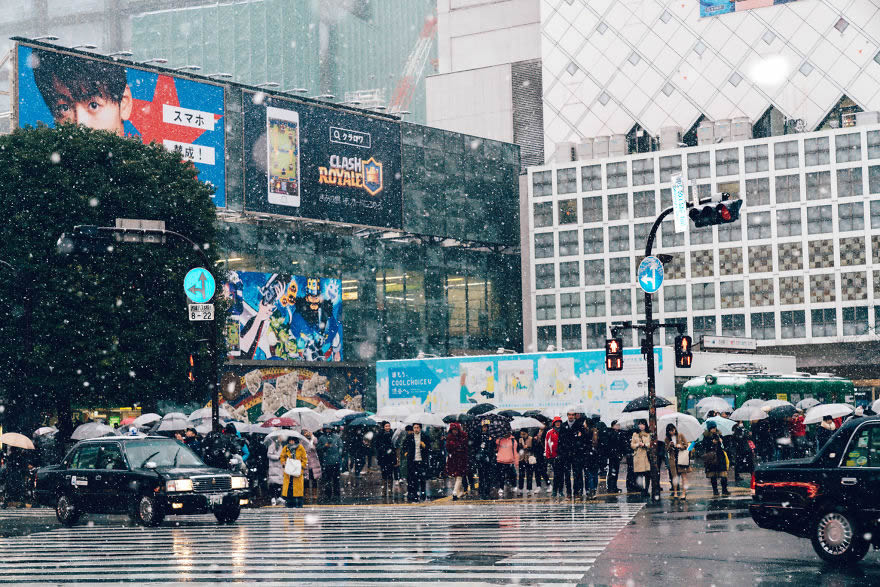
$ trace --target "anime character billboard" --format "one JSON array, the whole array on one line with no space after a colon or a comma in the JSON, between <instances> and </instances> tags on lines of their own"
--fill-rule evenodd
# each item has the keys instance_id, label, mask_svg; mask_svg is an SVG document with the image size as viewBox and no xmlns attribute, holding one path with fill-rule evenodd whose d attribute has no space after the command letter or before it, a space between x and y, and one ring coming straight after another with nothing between
<instances>
[{"instance_id":1,"label":"anime character billboard","mask_svg":"<svg viewBox=\"0 0 880 587\"><path fill-rule=\"evenodd\" d=\"M149 71L125 67L108 60L93 59L19 44L17 58L17 123L19 127L73 123L113 132L121 136L137 137L144 143L157 142L189 161L198 169L200 179L214 187L212 199L217 207L226 207L225 181L224 91L222 87Z\"/></svg>"},{"instance_id":2,"label":"anime character billboard","mask_svg":"<svg viewBox=\"0 0 880 587\"><path fill-rule=\"evenodd\" d=\"M707 17L759 8L763 8L795 1L796 0L700 0L700 17Z\"/></svg>"},{"instance_id":3,"label":"anime character billboard","mask_svg":"<svg viewBox=\"0 0 880 587\"><path fill-rule=\"evenodd\" d=\"M230 326L227 330L231 358L254 360L269 360L274 359L316 361L343 361L343 344L341 280L334 279L256 272L231 272L229 281L224 285L224 295L232 301Z\"/></svg>"}]
</instances>

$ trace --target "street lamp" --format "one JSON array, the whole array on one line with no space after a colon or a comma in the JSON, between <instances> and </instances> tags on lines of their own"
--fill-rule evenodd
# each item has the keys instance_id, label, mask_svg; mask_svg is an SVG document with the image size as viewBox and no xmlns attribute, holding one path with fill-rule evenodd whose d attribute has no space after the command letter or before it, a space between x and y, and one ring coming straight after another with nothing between
<instances>
[{"instance_id":1,"label":"street lamp","mask_svg":"<svg viewBox=\"0 0 880 587\"><path fill-rule=\"evenodd\" d=\"M264 82L260 84L258 84L254 87L263 88L276 88L280 86L280 84L276 82L268 81L270 82Z\"/></svg>"},{"instance_id":2,"label":"street lamp","mask_svg":"<svg viewBox=\"0 0 880 587\"><path fill-rule=\"evenodd\" d=\"M71 49L79 49L92 50L97 48L97 45L87 43L83 44L80 44L72 46Z\"/></svg>"},{"instance_id":3,"label":"street lamp","mask_svg":"<svg viewBox=\"0 0 880 587\"><path fill-rule=\"evenodd\" d=\"M185 71L183 70L197 71L201 70L201 66L195 65L187 65L183 66L172 68L173 71Z\"/></svg>"},{"instance_id":4,"label":"street lamp","mask_svg":"<svg viewBox=\"0 0 880 587\"><path fill-rule=\"evenodd\" d=\"M118 51L112 52L107 54L108 57L129 57L133 56L133 52L129 50L120 50L122 51Z\"/></svg>"},{"instance_id":5,"label":"street lamp","mask_svg":"<svg viewBox=\"0 0 880 587\"><path fill-rule=\"evenodd\" d=\"M152 58L140 62L138 63L150 65L151 64L164 64L168 62L168 60L164 58Z\"/></svg>"}]
</instances>

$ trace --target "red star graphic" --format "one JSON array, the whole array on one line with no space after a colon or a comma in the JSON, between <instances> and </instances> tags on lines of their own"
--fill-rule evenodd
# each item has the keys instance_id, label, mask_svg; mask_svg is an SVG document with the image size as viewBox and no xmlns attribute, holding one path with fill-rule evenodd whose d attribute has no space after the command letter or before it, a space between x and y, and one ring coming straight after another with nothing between
<instances>
[{"instance_id":1,"label":"red star graphic","mask_svg":"<svg viewBox=\"0 0 880 587\"><path fill-rule=\"evenodd\" d=\"M157 142L161 144L165 139L188 143L192 143L204 133L204 129L195 128L163 122L163 104L180 106L175 83L172 77L164 75L158 77L152 102L134 99L132 111L129 121L139 132L144 143ZM222 115L213 114L215 122L222 118Z\"/></svg>"}]
</instances>

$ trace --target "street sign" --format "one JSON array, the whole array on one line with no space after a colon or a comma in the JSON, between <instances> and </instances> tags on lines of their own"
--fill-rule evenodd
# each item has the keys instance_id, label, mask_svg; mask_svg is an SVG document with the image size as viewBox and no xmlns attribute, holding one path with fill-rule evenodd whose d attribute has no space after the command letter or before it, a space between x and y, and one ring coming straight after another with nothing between
<instances>
[{"instance_id":1,"label":"street sign","mask_svg":"<svg viewBox=\"0 0 880 587\"><path fill-rule=\"evenodd\" d=\"M674 220L675 232L685 232L688 228L688 218L685 192L685 188L681 174L675 174L671 176L672 184L671 190L672 194Z\"/></svg>"},{"instance_id":2,"label":"street sign","mask_svg":"<svg viewBox=\"0 0 880 587\"><path fill-rule=\"evenodd\" d=\"M210 321L214 320L214 304L189 304L189 321Z\"/></svg>"},{"instance_id":3,"label":"street sign","mask_svg":"<svg viewBox=\"0 0 880 587\"><path fill-rule=\"evenodd\" d=\"M643 290L647 293L652 294L658 291L662 284L664 276L663 265L657 257L649 256L641 261L638 270L638 281Z\"/></svg>"},{"instance_id":4,"label":"street sign","mask_svg":"<svg viewBox=\"0 0 880 587\"><path fill-rule=\"evenodd\" d=\"M196 304L203 304L209 301L213 297L215 290L215 281L213 275L206 269L200 267L190 270L187 274L184 281L185 293L190 300Z\"/></svg>"},{"instance_id":5,"label":"street sign","mask_svg":"<svg viewBox=\"0 0 880 587\"><path fill-rule=\"evenodd\" d=\"M628 387L628 382L623 379L613 381L609 386L609 389L613 391L625 391Z\"/></svg>"}]
</instances>

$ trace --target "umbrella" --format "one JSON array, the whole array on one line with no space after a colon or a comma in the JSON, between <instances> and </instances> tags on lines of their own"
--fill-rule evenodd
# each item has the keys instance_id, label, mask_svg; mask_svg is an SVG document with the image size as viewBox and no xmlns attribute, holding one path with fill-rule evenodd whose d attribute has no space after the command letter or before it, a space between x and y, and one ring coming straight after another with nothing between
<instances>
[{"instance_id":1,"label":"umbrella","mask_svg":"<svg viewBox=\"0 0 880 587\"><path fill-rule=\"evenodd\" d=\"M790 417L796 413L797 409L791 404L786 404L788 405L783 405L772 408L767 413L770 418L784 419Z\"/></svg>"},{"instance_id":2,"label":"umbrella","mask_svg":"<svg viewBox=\"0 0 880 587\"><path fill-rule=\"evenodd\" d=\"M369 414L362 412L353 412L348 414L342 415L337 414L337 419L347 423L360 418L368 418Z\"/></svg>"},{"instance_id":3,"label":"umbrella","mask_svg":"<svg viewBox=\"0 0 880 587\"><path fill-rule=\"evenodd\" d=\"M760 407L754 406L746 406L744 405L737 409L730 415L730 419L738 421L753 421L767 418L767 413L763 411Z\"/></svg>"},{"instance_id":4,"label":"umbrella","mask_svg":"<svg viewBox=\"0 0 880 587\"><path fill-rule=\"evenodd\" d=\"M29 450L33 450L35 448L33 443L29 438L22 434L13 432L8 432L0 435L0 444L5 444L11 446Z\"/></svg>"},{"instance_id":5,"label":"umbrella","mask_svg":"<svg viewBox=\"0 0 880 587\"><path fill-rule=\"evenodd\" d=\"M192 421L212 418L211 406L201 408L194 411L188 416L188 420ZM220 406L218 410L220 420L221 419L231 419L235 416L225 408Z\"/></svg>"},{"instance_id":6,"label":"umbrella","mask_svg":"<svg viewBox=\"0 0 880 587\"><path fill-rule=\"evenodd\" d=\"M538 419L530 417L514 417L510 424L511 429L516 430L531 428L539 428L543 427L543 423L538 420Z\"/></svg>"},{"instance_id":7,"label":"umbrella","mask_svg":"<svg viewBox=\"0 0 880 587\"><path fill-rule=\"evenodd\" d=\"M195 427L197 434L205 435L209 434L212 430L212 424L209 420L209 422L199 424Z\"/></svg>"},{"instance_id":8,"label":"umbrella","mask_svg":"<svg viewBox=\"0 0 880 587\"><path fill-rule=\"evenodd\" d=\"M442 419L444 423L448 424L453 422L466 423L474 421L477 417L470 414L464 413L457 414L450 414L446 416Z\"/></svg>"},{"instance_id":9,"label":"umbrella","mask_svg":"<svg viewBox=\"0 0 880 587\"><path fill-rule=\"evenodd\" d=\"M120 422L120 426L127 426L133 424L136 418L137 417L128 417L124 419Z\"/></svg>"},{"instance_id":10,"label":"umbrella","mask_svg":"<svg viewBox=\"0 0 880 587\"><path fill-rule=\"evenodd\" d=\"M639 411L623 413L617 420L620 424L622 429L634 428L637 420L644 420L647 422L650 413L646 410L639 410Z\"/></svg>"},{"instance_id":11,"label":"umbrella","mask_svg":"<svg viewBox=\"0 0 880 587\"><path fill-rule=\"evenodd\" d=\"M703 426L705 431L708 429L707 424L710 422L714 422L717 426L719 433L723 436L728 436L733 433L733 429L737 422L720 416L717 416L706 420Z\"/></svg>"},{"instance_id":12,"label":"umbrella","mask_svg":"<svg viewBox=\"0 0 880 587\"><path fill-rule=\"evenodd\" d=\"M648 410L650 406L648 397L646 394L645 396L641 396L629 402L622 411L626 413L645 410ZM671 401L661 396L655 396L655 406L658 408L672 405ZM583 414L587 412L579 412Z\"/></svg>"},{"instance_id":13,"label":"umbrella","mask_svg":"<svg viewBox=\"0 0 880 587\"><path fill-rule=\"evenodd\" d=\"M310 408L306 407L298 407L290 410L281 415L282 418L289 418L297 422L302 428L310 430L319 430L326 423L324 418L317 412Z\"/></svg>"},{"instance_id":14,"label":"umbrella","mask_svg":"<svg viewBox=\"0 0 880 587\"><path fill-rule=\"evenodd\" d=\"M729 412L733 410L729 402L720 397L710 396L699 401L696 406L697 412L704 415L710 411L723 412Z\"/></svg>"},{"instance_id":15,"label":"umbrella","mask_svg":"<svg viewBox=\"0 0 880 587\"><path fill-rule=\"evenodd\" d=\"M671 424L675 425L677 431L683 435L688 442L696 441L702 434L704 429L698 420L693 415L675 412L666 414L658 418L658 436L665 438L667 424Z\"/></svg>"},{"instance_id":16,"label":"umbrella","mask_svg":"<svg viewBox=\"0 0 880 587\"><path fill-rule=\"evenodd\" d=\"M37 429L32 435L34 438L45 435L51 435L57 433L58 429L53 426L46 427L42 427Z\"/></svg>"},{"instance_id":17,"label":"umbrella","mask_svg":"<svg viewBox=\"0 0 880 587\"><path fill-rule=\"evenodd\" d=\"M147 413L137 417L131 424L140 428L161 420L162 418L159 414L153 413Z\"/></svg>"},{"instance_id":18,"label":"umbrella","mask_svg":"<svg viewBox=\"0 0 880 587\"><path fill-rule=\"evenodd\" d=\"M508 436L511 432L510 423L512 418L498 414L484 414L475 420L473 423L479 430L485 422L488 424L488 434L493 437Z\"/></svg>"},{"instance_id":19,"label":"umbrella","mask_svg":"<svg viewBox=\"0 0 880 587\"><path fill-rule=\"evenodd\" d=\"M439 414L427 413L412 413L403 420L404 424L413 424L418 423L423 426L428 426L445 427L446 422L444 420Z\"/></svg>"},{"instance_id":20,"label":"umbrella","mask_svg":"<svg viewBox=\"0 0 880 587\"><path fill-rule=\"evenodd\" d=\"M114 434L115 432L113 428L105 424L97 422L90 422L81 425L76 428L71 435L71 440L81 440L100 437Z\"/></svg>"},{"instance_id":21,"label":"umbrella","mask_svg":"<svg viewBox=\"0 0 880 587\"><path fill-rule=\"evenodd\" d=\"M313 443L297 431L279 429L273 431L263 439L263 444L268 444L275 438L280 438L282 442L286 442L287 438L292 437L297 437L306 448L313 448Z\"/></svg>"},{"instance_id":22,"label":"umbrella","mask_svg":"<svg viewBox=\"0 0 880 587\"><path fill-rule=\"evenodd\" d=\"M876 413L880 413L880 399L876 400L875 400L871 406L871 410Z\"/></svg>"},{"instance_id":23,"label":"umbrella","mask_svg":"<svg viewBox=\"0 0 880 587\"><path fill-rule=\"evenodd\" d=\"M797 403L796 407L801 410L807 410L815 406L820 405L820 401L814 398L805 398Z\"/></svg>"},{"instance_id":24,"label":"umbrella","mask_svg":"<svg viewBox=\"0 0 880 587\"><path fill-rule=\"evenodd\" d=\"M538 410L530 410L530 411L523 413L523 417L530 417L535 419L539 421L544 424L550 424L552 421L552 419L548 417Z\"/></svg>"},{"instance_id":25,"label":"umbrella","mask_svg":"<svg viewBox=\"0 0 880 587\"><path fill-rule=\"evenodd\" d=\"M334 415L336 419L341 419L348 415L352 414L356 414L360 413L350 409L343 408L336 411Z\"/></svg>"},{"instance_id":26,"label":"umbrella","mask_svg":"<svg viewBox=\"0 0 880 587\"><path fill-rule=\"evenodd\" d=\"M753 398L748 400L743 403L741 407L756 407L760 408L765 405L766 401L757 398Z\"/></svg>"},{"instance_id":27,"label":"umbrella","mask_svg":"<svg viewBox=\"0 0 880 587\"><path fill-rule=\"evenodd\" d=\"M275 414L268 413L264 413L257 417L257 422L263 422L275 416L273 415Z\"/></svg>"},{"instance_id":28,"label":"umbrella","mask_svg":"<svg viewBox=\"0 0 880 587\"><path fill-rule=\"evenodd\" d=\"M482 415L493 410L497 407L490 403L480 403L470 408L467 413L473 415Z\"/></svg>"},{"instance_id":29,"label":"umbrella","mask_svg":"<svg viewBox=\"0 0 880 587\"><path fill-rule=\"evenodd\" d=\"M512 409L497 409L497 407L495 411L494 409L491 413L496 413L500 415L508 416L512 418L517 417L521 417L524 415L520 412Z\"/></svg>"},{"instance_id":30,"label":"umbrella","mask_svg":"<svg viewBox=\"0 0 880 587\"><path fill-rule=\"evenodd\" d=\"M410 414L416 411L421 411L420 407L413 405L386 405L377 411L376 415L382 417L386 420L401 420Z\"/></svg>"},{"instance_id":31,"label":"umbrella","mask_svg":"<svg viewBox=\"0 0 880 587\"><path fill-rule=\"evenodd\" d=\"M807 411L804 422L806 424L812 424L821 422L825 416L831 416L832 418L843 417L853 412L853 409L847 404L824 404L812 407Z\"/></svg>"},{"instance_id":32,"label":"umbrella","mask_svg":"<svg viewBox=\"0 0 880 587\"><path fill-rule=\"evenodd\" d=\"M185 430L192 425L192 424L183 413L171 413L165 415L159 424L157 431L169 431L169 432Z\"/></svg>"},{"instance_id":33,"label":"umbrella","mask_svg":"<svg viewBox=\"0 0 880 587\"><path fill-rule=\"evenodd\" d=\"M774 399L776 400L770 400L764 403L763 407L761 408L768 412L773 408L785 405L793 405L789 402L784 400Z\"/></svg>"},{"instance_id":34,"label":"umbrella","mask_svg":"<svg viewBox=\"0 0 880 587\"><path fill-rule=\"evenodd\" d=\"M344 425L351 428L360 427L373 427L378 425L376 421L372 420L368 417L362 416L347 421Z\"/></svg>"},{"instance_id":35,"label":"umbrella","mask_svg":"<svg viewBox=\"0 0 880 587\"><path fill-rule=\"evenodd\" d=\"M287 427L291 428L299 425L299 423L293 419L288 417L273 417L263 422L261 426L269 428L270 427Z\"/></svg>"}]
</instances>

